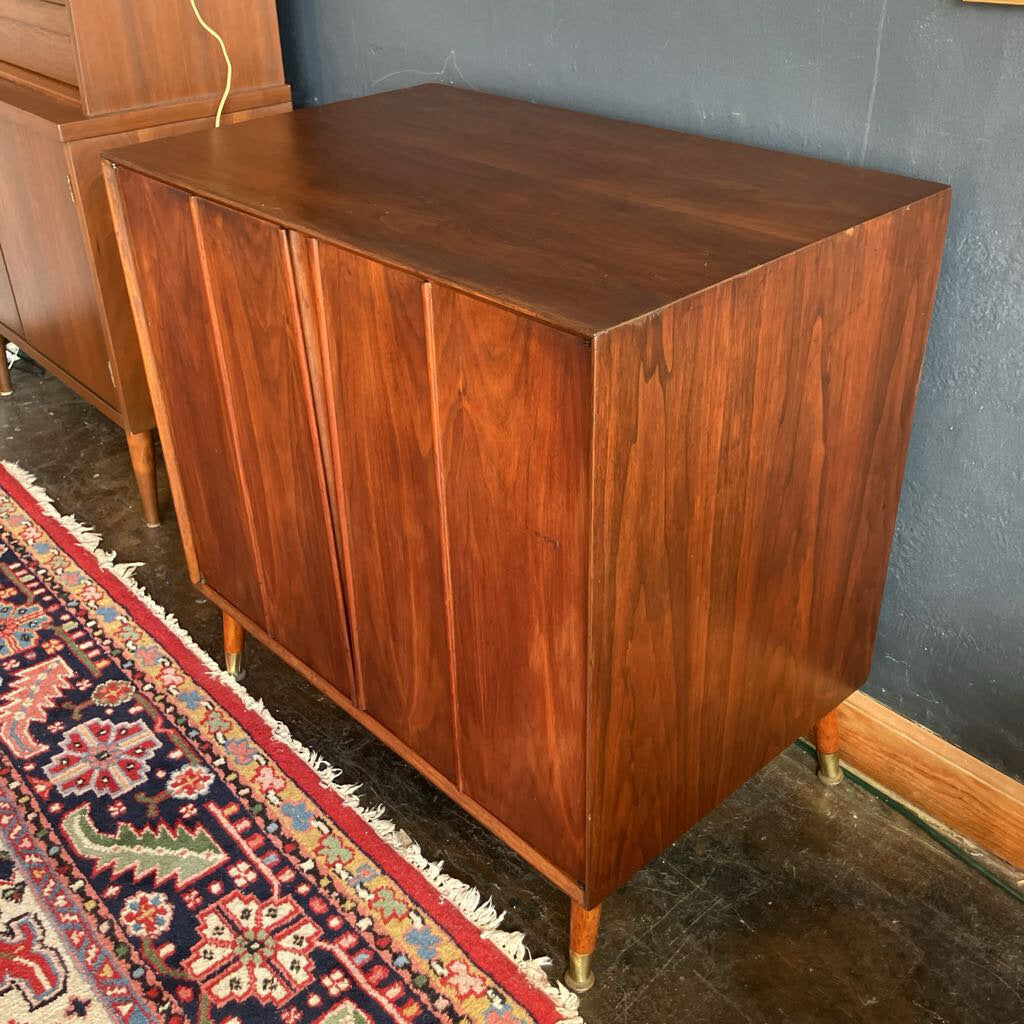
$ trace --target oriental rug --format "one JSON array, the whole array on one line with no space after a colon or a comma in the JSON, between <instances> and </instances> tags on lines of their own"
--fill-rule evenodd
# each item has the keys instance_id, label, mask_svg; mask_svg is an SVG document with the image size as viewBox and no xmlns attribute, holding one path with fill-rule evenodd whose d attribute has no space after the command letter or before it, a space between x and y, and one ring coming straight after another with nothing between
<instances>
[{"instance_id":1,"label":"oriental rug","mask_svg":"<svg viewBox=\"0 0 1024 1024\"><path fill-rule=\"evenodd\" d=\"M530 960L520 935L498 931L500 914L474 890L448 877L378 811L363 811L353 787L339 786L330 767L305 750L141 592L87 531L58 514L23 472L0 466L0 1021L4 1024L263 1024L429 1024L548 1024L577 1017L575 996L548 984L542 960Z\"/></svg>"}]
</instances>

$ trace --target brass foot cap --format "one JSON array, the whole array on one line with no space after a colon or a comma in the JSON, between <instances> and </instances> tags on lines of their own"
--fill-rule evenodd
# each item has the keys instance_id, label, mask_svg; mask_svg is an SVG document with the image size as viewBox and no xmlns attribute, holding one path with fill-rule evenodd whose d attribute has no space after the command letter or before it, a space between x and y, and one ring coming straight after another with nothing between
<instances>
[{"instance_id":1,"label":"brass foot cap","mask_svg":"<svg viewBox=\"0 0 1024 1024\"><path fill-rule=\"evenodd\" d=\"M146 527L152 529L157 528L162 524L158 521L156 522L145 522Z\"/></svg>"},{"instance_id":2,"label":"brass foot cap","mask_svg":"<svg viewBox=\"0 0 1024 1024\"><path fill-rule=\"evenodd\" d=\"M570 952L570 959L569 966L564 975L564 985L577 994L585 993L593 987L595 979L591 966L591 954L579 954Z\"/></svg>"},{"instance_id":3,"label":"brass foot cap","mask_svg":"<svg viewBox=\"0 0 1024 1024\"><path fill-rule=\"evenodd\" d=\"M0 391L0 397L6 397L14 395L13 389L8 391Z\"/></svg>"},{"instance_id":4,"label":"brass foot cap","mask_svg":"<svg viewBox=\"0 0 1024 1024\"><path fill-rule=\"evenodd\" d=\"M242 655L239 653L226 654L225 664L227 673L232 676L235 680L240 682L245 678L246 672L242 663Z\"/></svg>"},{"instance_id":5,"label":"brass foot cap","mask_svg":"<svg viewBox=\"0 0 1024 1024\"><path fill-rule=\"evenodd\" d=\"M586 978L578 980L571 975L570 971L567 970L564 976L564 983L569 989L578 994L582 994L590 990L595 983L595 979L592 973Z\"/></svg>"},{"instance_id":6,"label":"brass foot cap","mask_svg":"<svg viewBox=\"0 0 1024 1024\"><path fill-rule=\"evenodd\" d=\"M839 757L837 753L819 754L819 767L817 774L819 781L826 786L835 786L843 782L845 776L839 762Z\"/></svg>"}]
</instances>

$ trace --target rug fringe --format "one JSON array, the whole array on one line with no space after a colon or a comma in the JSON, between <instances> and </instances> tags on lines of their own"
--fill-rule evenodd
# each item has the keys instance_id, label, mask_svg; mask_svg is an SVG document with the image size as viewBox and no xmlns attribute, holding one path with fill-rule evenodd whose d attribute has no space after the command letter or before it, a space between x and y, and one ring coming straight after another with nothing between
<instances>
[{"instance_id":1,"label":"rug fringe","mask_svg":"<svg viewBox=\"0 0 1024 1024\"><path fill-rule=\"evenodd\" d=\"M504 914L498 911L490 897L485 900L479 890L446 874L443 861L427 861L419 845L387 818L385 806L364 807L359 798L359 784L341 784L342 770L294 738L287 725L273 717L261 700L253 696L209 656L179 624L175 616L161 607L134 579L135 570L145 563L119 562L114 554L103 550L100 534L82 524L72 516L60 513L44 489L37 484L33 475L14 463L3 460L0 464L25 488L46 514L57 521L96 558L102 567L117 576L149 610L159 617L180 642L226 687L236 694L247 709L259 715L270 728L273 738L301 758L327 787L339 796L347 807L359 815L383 841L428 880L433 887L510 960L531 984L551 1000L562 1019L562 1024L585 1024L579 1013L579 998L560 982L552 983L546 971L551 965L550 957L533 957L525 941L525 933L500 930Z\"/></svg>"}]
</instances>

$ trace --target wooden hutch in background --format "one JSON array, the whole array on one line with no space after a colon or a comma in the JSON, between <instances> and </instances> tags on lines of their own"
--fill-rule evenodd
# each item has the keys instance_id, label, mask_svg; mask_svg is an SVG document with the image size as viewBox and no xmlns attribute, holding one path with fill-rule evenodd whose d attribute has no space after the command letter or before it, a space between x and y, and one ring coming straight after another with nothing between
<instances>
[{"instance_id":1,"label":"wooden hutch in background","mask_svg":"<svg viewBox=\"0 0 1024 1024\"><path fill-rule=\"evenodd\" d=\"M145 520L155 526L158 520L152 432L154 419L101 174L99 154L103 150L211 126L225 83L225 64L217 41L201 27L188 0L0 0L0 333L125 429ZM198 0L203 18L223 37L233 68L233 81L222 119L227 124L290 109L290 90L284 82L275 0ZM12 391L5 358L0 359L0 394Z\"/></svg>"}]
</instances>

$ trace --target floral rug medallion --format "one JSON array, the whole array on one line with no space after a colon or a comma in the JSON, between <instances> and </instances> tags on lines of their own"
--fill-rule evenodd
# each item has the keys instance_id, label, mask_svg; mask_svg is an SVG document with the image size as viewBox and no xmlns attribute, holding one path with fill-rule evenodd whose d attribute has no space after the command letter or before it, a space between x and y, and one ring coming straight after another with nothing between
<instances>
[{"instance_id":1,"label":"floral rug medallion","mask_svg":"<svg viewBox=\"0 0 1024 1024\"><path fill-rule=\"evenodd\" d=\"M332 784L329 769L303 750L97 551L94 538L57 514L15 467L0 468L0 1023L191 1024L429 1024L546 1024L577 1019L575 998L547 984L541 961L529 961L520 936L495 931L501 917L472 890L446 877L392 826L361 810L352 791Z\"/></svg>"}]
</instances>

